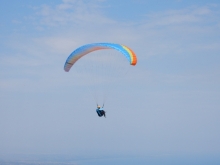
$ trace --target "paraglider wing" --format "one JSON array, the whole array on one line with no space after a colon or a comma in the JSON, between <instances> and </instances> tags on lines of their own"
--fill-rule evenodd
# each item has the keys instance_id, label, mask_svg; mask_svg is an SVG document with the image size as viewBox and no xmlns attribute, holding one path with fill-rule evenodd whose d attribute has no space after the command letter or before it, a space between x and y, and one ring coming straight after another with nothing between
<instances>
[{"instance_id":1,"label":"paraglider wing","mask_svg":"<svg viewBox=\"0 0 220 165\"><path fill-rule=\"evenodd\" d=\"M114 49L122 53L127 59L130 63L132 65L136 65L137 61L137 58L135 54L131 49L126 46L118 44L108 43L95 43L91 44L88 44L80 47L75 50L71 53L67 59L65 65L64 64L64 69L67 73L69 71L76 61L85 55L89 54L89 53L97 50L106 49Z\"/></svg>"}]
</instances>

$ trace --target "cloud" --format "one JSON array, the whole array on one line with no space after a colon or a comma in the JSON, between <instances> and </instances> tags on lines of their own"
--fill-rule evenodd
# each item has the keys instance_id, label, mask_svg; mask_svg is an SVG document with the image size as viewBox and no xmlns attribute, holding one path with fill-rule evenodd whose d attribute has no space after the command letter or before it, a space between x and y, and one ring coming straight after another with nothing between
<instances>
[{"instance_id":1,"label":"cloud","mask_svg":"<svg viewBox=\"0 0 220 165\"><path fill-rule=\"evenodd\" d=\"M63 1L63 3L55 6L56 7L51 7L47 5L43 5L37 13L37 15L41 16L41 24L43 25L52 26L69 25L71 24L76 26L81 25L85 23L96 24L110 24L116 22L102 15L102 6L98 4L102 2L97 0L90 2L86 2L82 0L76 0L72 1Z\"/></svg>"}]
</instances>

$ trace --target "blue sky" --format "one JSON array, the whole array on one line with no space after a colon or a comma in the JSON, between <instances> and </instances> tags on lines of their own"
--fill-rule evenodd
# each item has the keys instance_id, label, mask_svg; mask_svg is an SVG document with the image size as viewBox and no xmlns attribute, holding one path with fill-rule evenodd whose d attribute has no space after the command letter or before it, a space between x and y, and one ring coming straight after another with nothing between
<instances>
[{"instance_id":1,"label":"blue sky","mask_svg":"<svg viewBox=\"0 0 220 165\"><path fill-rule=\"evenodd\" d=\"M1 44L0 57L0 154L66 154L82 156L149 156L161 156L168 155L172 157L179 156L215 156L220 154L220 134L219 128L220 104L219 100L220 96L220 55L220 3L216 0L193 0L189 1L177 0L160 1L136 0L123 1L109 0L69 0L19 1L2 0L0 4L1 18L0 46ZM68 73L64 72L63 66L68 55L75 49L81 45L94 42L107 42L120 43L128 46L134 50L138 58L138 65L129 70L125 78L107 87L110 91L106 105L107 118L98 118L95 112L95 103L88 90L88 86L97 78L90 73L91 78L83 79L79 73L72 71Z\"/></svg>"}]
</instances>

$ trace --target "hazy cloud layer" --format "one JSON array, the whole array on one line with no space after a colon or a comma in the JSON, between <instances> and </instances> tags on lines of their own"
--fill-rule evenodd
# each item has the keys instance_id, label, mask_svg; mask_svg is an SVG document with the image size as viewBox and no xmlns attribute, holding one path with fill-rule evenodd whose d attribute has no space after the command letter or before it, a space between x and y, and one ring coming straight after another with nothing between
<instances>
[{"instance_id":1,"label":"hazy cloud layer","mask_svg":"<svg viewBox=\"0 0 220 165\"><path fill-rule=\"evenodd\" d=\"M220 143L219 124L219 85L220 81L219 74L219 55L220 49L219 30L220 24L219 5L209 4L201 6L190 6L179 9L170 9L152 12L140 13L140 19L124 21L107 16L105 11L112 9L103 1L62 0L59 4L52 5L44 1L44 5L31 7L32 13L16 21L11 20L15 30L9 35L0 34L6 39L1 44L3 48L0 52L0 96L1 102L0 117L0 153L74 154L78 155L86 153L90 155L103 154L145 155L184 154L219 154ZM99 78L94 76L92 72L88 71L89 79L85 80L79 72L73 71L67 73L62 69L68 55L76 48L83 44L93 42L112 42L125 44L133 49L138 57L138 64L122 79L116 84L106 87L109 93L106 107L107 119L98 118L95 112L95 103L87 85ZM17 21L23 22L21 26ZM26 25L23 20L28 20Z\"/></svg>"}]
</instances>

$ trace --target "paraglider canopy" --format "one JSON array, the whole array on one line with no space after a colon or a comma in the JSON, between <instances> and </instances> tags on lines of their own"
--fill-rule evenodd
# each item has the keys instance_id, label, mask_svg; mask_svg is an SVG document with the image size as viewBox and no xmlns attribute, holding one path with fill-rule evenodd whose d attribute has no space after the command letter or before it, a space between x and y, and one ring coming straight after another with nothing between
<instances>
[{"instance_id":1,"label":"paraglider canopy","mask_svg":"<svg viewBox=\"0 0 220 165\"><path fill-rule=\"evenodd\" d=\"M135 54L131 49L126 46L118 44L110 43L91 43L93 44L88 44L80 47L75 50L71 53L67 59L65 65L64 64L64 69L67 73L69 71L76 61L85 55L89 54L91 52L103 49L114 49L122 53L127 59L130 63L132 65L136 65L137 61L137 58Z\"/></svg>"}]
</instances>

